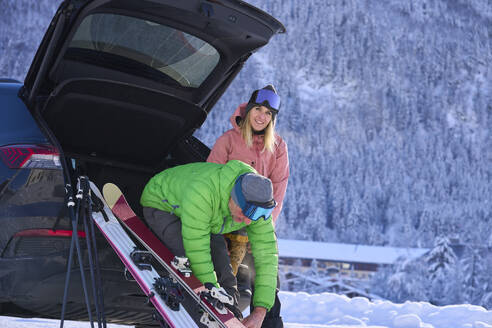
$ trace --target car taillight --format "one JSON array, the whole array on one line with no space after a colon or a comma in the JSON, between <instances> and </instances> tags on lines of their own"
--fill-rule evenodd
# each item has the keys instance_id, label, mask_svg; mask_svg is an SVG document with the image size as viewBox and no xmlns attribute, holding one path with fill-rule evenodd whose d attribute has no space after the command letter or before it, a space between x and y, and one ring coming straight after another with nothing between
<instances>
[{"instance_id":1,"label":"car taillight","mask_svg":"<svg viewBox=\"0 0 492 328\"><path fill-rule=\"evenodd\" d=\"M28 229L30 230L25 230L18 232L13 236L16 237L71 237L73 233L72 232L71 230L63 230L41 229ZM85 238L87 234L83 231L77 231L78 237Z\"/></svg>"},{"instance_id":2,"label":"car taillight","mask_svg":"<svg viewBox=\"0 0 492 328\"><path fill-rule=\"evenodd\" d=\"M3 161L8 167L14 169L25 168L60 169L61 167L58 150L50 145L18 145L9 145L0 147L0 156Z\"/></svg>"}]
</instances>

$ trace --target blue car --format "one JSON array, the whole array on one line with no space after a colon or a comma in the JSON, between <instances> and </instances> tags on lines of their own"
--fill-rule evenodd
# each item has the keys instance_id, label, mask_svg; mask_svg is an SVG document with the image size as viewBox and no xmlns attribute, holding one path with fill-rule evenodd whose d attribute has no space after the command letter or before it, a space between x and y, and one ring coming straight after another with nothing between
<instances>
[{"instance_id":1,"label":"blue car","mask_svg":"<svg viewBox=\"0 0 492 328\"><path fill-rule=\"evenodd\" d=\"M101 188L106 182L114 182L122 188L134 209L140 214L139 196L146 182L157 172L176 165L205 160L210 150L193 136L194 131L202 125L210 111L238 73L251 54L268 43L272 35L286 31L281 23L266 13L239 0L206 1L200 0L66 0L59 7L44 37L23 83L7 79L0 79L0 244L0 315L27 317L60 318L72 231L66 200L65 186L67 179L75 186L77 176L86 175ZM105 314L108 322L148 327L157 326L137 284L125 278L123 265L101 235L97 233L96 238L104 295ZM88 320L77 256L74 256L65 319L70 320ZM81 221L78 230L82 251L87 249L85 232Z\"/></svg>"}]
</instances>

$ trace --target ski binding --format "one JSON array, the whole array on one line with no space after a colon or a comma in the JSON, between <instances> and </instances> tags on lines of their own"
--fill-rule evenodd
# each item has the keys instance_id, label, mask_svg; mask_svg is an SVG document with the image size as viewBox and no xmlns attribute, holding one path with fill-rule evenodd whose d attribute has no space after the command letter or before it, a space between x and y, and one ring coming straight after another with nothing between
<instances>
[{"instance_id":1,"label":"ski binding","mask_svg":"<svg viewBox=\"0 0 492 328\"><path fill-rule=\"evenodd\" d=\"M180 285L169 276L160 276L162 277L156 278L153 286L155 290L161 297L165 301L166 305L170 308L175 311L179 311L179 305L184 299L183 293L184 293L183 287Z\"/></svg>"},{"instance_id":2,"label":"ski binding","mask_svg":"<svg viewBox=\"0 0 492 328\"><path fill-rule=\"evenodd\" d=\"M211 318L210 319L210 315L206 312L204 312L201 317L199 322L205 325L209 328L220 328L219 324Z\"/></svg>"},{"instance_id":3,"label":"ski binding","mask_svg":"<svg viewBox=\"0 0 492 328\"><path fill-rule=\"evenodd\" d=\"M151 271L152 269L151 262L152 260L152 256L151 252L147 251L140 250L135 247L133 251L130 253L130 257L137 267L141 270L147 270Z\"/></svg>"},{"instance_id":4,"label":"ski binding","mask_svg":"<svg viewBox=\"0 0 492 328\"><path fill-rule=\"evenodd\" d=\"M192 273L190 263L187 257L174 256L173 260L171 262L172 266L186 277L190 277Z\"/></svg>"},{"instance_id":5,"label":"ski binding","mask_svg":"<svg viewBox=\"0 0 492 328\"><path fill-rule=\"evenodd\" d=\"M210 303L211 303L218 312L222 314L227 313L226 305L234 305L234 300L222 287L218 288L213 285L214 284L209 283L205 283L205 287L207 290L201 292L201 296L206 299Z\"/></svg>"}]
</instances>

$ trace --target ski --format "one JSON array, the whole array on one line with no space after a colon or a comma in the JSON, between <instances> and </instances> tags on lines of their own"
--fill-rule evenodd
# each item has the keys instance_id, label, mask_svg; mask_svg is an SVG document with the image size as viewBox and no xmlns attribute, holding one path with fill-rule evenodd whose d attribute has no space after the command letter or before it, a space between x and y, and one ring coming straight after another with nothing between
<instances>
[{"instance_id":1,"label":"ski","mask_svg":"<svg viewBox=\"0 0 492 328\"><path fill-rule=\"evenodd\" d=\"M186 291L192 297L203 313L199 321L208 328L244 328L244 326L227 308L224 304L228 302L227 298L221 298L215 287L211 286L206 287L192 274L186 258L175 257L172 253L134 212L129 205L120 189L112 183L108 183L103 186L103 194L107 203L115 215L120 221L147 250L152 253L155 258Z\"/></svg>"},{"instance_id":2,"label":"ski","mask_svg":"<svg viewBox=\"0 0 492 328\"><path fill-rule=\"evenodd\" d=\"M92 218L101 232L123 263L126 269L125 276L129 280L128 272L137 283L147 298L149 303L153 305L157 313L154 313L154 318L160 323L161 327L169 327L173 328L188 327L199 327L180 303L183 299L183 295L184 291L180 285L175 282L169 274L160 275L152 265L152 261L153 255L146 250L139 249L124 229L107 204L97 187L90 181L90 186L94 208Z\"/></svg>"}]
</instances>

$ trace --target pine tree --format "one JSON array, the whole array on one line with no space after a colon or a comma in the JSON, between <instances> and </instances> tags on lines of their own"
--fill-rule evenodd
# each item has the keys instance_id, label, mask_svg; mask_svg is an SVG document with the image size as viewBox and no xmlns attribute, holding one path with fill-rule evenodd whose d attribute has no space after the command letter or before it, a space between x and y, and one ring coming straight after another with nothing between
<instances>
[{"instance_id":1,"label":"pine tree","mask_svg":"<svg viewBox=\"0 0 492 328\"><path fill-rule=\"evenodd\" d=\"M464 301L471 304L478 304L485 293L484 294L483 286L484 288L482 273L485 272L484 269L479 250L475 248L468 245L466 249L465 255L461 261L463 269L464 277L462 282L463 286Z\"/></svg>"},{"instance_id":2,"label":"pine tree","mask_svg":"<svg viewBox=\"0 0 492 328\"><path fill-rule=\"evenodd\" d=\"M429 296L429 283L426 272L426 265L422 259L416 259L410 260L400 257L393 266L381 267L371 280L371 292L395 302L402 302L409 300L427 301Z\"/></svg>"},{"instance_id":3,"label":"pine tree","mask_svg":"<svg viewBox=\"0 0 492 328\"><path fill-rule=\"evenodd\" d=\"M444 276L448 272L455 263L457 259L455 254L450 245L450 240L446 237L440 236L435 239L434 247L428 254L425 259L428 265L428 272L432 280Z\"/></svg>"},{"instance_id":4,"label":"pine tree","mask_svg":"<svg viewBox=\"0 0 492 328\"><path fill-rule=\"evenodd\" d=\"M452 284L456 278L455 264L457 261L456 255L450 246L450 242L448 238L444 236L440 236L435 239L435 245L434 247L425 258L425 262L427 265L427 272L429 276L429 280L431 283L430 288L431 302L440 305L449 303L450 289L453 288ZM450 287L450 281L452 282Z\"/></svg>"}]
</instances>

